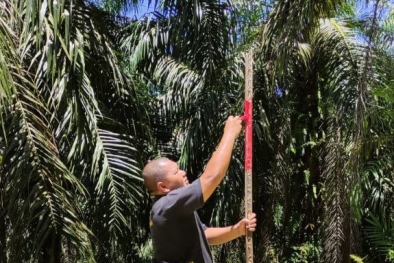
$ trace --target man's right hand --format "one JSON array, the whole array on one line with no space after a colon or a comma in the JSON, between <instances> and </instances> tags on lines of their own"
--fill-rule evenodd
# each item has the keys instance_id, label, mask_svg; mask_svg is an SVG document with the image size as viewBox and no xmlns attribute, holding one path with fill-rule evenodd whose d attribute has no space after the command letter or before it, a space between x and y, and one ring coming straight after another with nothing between
<instances>
[{"instance_id":1,"label":"man's right hand","mask_svg":"<svg viewBox=\"0 0 394 263\"><path fill-rule=\"evenodd\" d=\"M232 138L236 139L239 135L242 129L242 119L238 116L229 116L227 120L225 125L224 132L223 136L235 136Z\"/></svg>"}]
</instances>

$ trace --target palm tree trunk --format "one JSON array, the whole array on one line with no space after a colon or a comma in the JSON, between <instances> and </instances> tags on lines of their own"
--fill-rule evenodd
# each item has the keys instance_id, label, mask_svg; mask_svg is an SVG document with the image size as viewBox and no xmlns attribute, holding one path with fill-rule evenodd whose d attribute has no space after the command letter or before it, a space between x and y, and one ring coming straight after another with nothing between
<instances>
[{"instance_id":1,"label":"palm tree trunk","mask_svg":"<svg viewBox=\"0 0 394 263\"><path fill-rule=\"evenodd\" d=\"M60 263L61 261L61 248L60 235L55 233L53 233L45 242L43 247L43 251L42 262L45 263Z\"/></svg>"},{"instance_id":2,"label":"palm tree trunk","mask_svg":"<svg viewBox=\"0 0 394 263\"><path fill-rule=\"evenodd\" d=\"M320 206L321 199L319 194L317 194L318 198L315 198L314 190L319 193L320 183L321 178L319 166L320 167L318 151L318 147L309 142L305 149L304 162L306 167L310 174L309 183L306 190L309 198L308 203L309 208L306 209L306 224L313 224L315 227L307 227L310 235L316 234L317 226L320 214L318 210ZM319 139L319 128L320 124L319 109L318 86L317 81L314 76L311 75L309 79L312 83L305 87L306 91L307 107L304 114L311 116L305 121L309 136L308 141L317 143Z\"/></svg>"},{"instance_id":3,"label":"palm tree trunk","mask_svg":"<svg viewBox=\"0 0 394 263\"><path fill-rule=\"evenodd\" d=\"M6 254L7 256L6 237L6 231L5 214L3 201L3 197L1 195L0 199L2 203L0 205L0 263L6 263L7 259ZM3 189L4 189L2 181L0 176L0 193L3 193ZM1 155L0 157L0 165L1 163Z\"/></svg>"},{"instance_id":4,"label":"palm tree trunk","mask_svg":"<svg viewBox=\"0 0 394 263\"><path fill-rule=\"evenodd\" d=\"M7 263L7 259L6 254L7 256L6 243L6 228L5 219L5 215L3 207L0 210L0 263Z\"/></svg>"},{"instance_id":5,"label":"palm tree trunk","mask_svg":"<svg viewBox=\"0 0 394 263\"><path fill-rule=\"evenodd\" d=\"M351 240L352 242L351 233L351 222L350 213L348 212L349 213L345 213L343 229L344 235L344 240L342 248L343 255L342 258L342 263L350 263L350 254L352 253L351 248ZM350 209L349 205L345 204L345 206L349 207L349 210L346 211L350 211Z\"/></svg>"}]
</instances>

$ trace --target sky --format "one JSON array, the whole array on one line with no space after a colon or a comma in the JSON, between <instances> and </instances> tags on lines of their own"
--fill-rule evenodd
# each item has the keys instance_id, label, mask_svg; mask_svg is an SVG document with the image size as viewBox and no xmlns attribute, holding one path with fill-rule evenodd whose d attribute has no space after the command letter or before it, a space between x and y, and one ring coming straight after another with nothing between
<instances>
[{"instance_id":1,"label":"sky","mask_svg":"<svg viewBox=\"0 0 394 263\"><path fill-rule=\"evenodd\" d=\"M126 16L139 18L147 13L154 11L154 8L153 8L155 0L150 0L151 2L150 6L148 8L148 4L149 0L140 0L141 4L139 4L139 8L138 12L135 12L135 10L130 10L126 15ZM368 5L365 5L365 1L357 1L357 6L359 10L362 13L367 14L371 12L372 12L374 1L370 1ZM388 2L392 5L394 5L394 0L388 0Z\"/></svg>"},{"instance_id":2,"label":"sky","mask_svg":"<svg viewBox=\"0 0 394 263\"><path fill-rule=\"evenodd\" d=\"M134 17L139 18L146 14L146 13L153 12L154 10L153 5L154 7L154 0L151 0L152 3L151 3L149 7L148 6L148 0L142 0L140 2L142 3L138 5L139 7L139 8L138 12L135 12L135 10L131 10L128 12L126 14L127 17Z\"/></svg>"}]
</instances>

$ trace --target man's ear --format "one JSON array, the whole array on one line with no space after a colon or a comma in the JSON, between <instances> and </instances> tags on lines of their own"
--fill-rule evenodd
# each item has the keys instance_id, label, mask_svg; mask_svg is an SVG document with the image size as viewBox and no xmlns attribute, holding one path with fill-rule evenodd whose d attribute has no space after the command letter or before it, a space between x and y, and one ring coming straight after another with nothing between
<instances>
[{"instance_id":1,"label":"man's ear","mask_svg":"<svg viewBox=\"0 0 394 263\"><path fill-rule=\"evenodd\" d=\"M157 188L160 193L167 193L171 190L169 189L168 189L164 183L165 182L157 182Z\"/></svg>"}]
</instances>

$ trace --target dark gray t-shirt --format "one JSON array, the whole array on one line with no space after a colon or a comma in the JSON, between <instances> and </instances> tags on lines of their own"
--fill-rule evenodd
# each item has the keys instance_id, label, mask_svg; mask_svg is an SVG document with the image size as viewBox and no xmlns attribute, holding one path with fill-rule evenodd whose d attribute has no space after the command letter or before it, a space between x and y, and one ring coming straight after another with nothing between
<instances>
[{"instance_id":1,"label":"dark gray t-shirt","mask_svg":"<svg viewBox=\"0 0 394 263\"><path fill-rule=\"evenodd\" d=\"M204 203L202 193L201 184L199 178L191 184L172 191L166 195L159 198L154 202L150 215L151 225L151 231L153 247L153 255L156 260L161 261L185 263L193 262L194 263L212 263L212 258L207 240L203 231L208 227L202 224L196 212L197 209L202 207Z\"/></svg>"}]
</instances>

